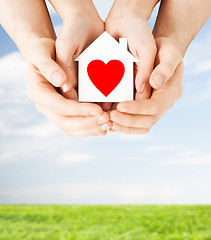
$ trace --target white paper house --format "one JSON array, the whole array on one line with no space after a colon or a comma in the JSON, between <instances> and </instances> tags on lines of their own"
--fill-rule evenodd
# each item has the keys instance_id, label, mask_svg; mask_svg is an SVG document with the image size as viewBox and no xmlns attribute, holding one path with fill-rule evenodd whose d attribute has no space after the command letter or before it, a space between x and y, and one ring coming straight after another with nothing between
<instances>
[{"instance_id":1,"label":"white paper house","mask_svg":"<svg viewBox=\"0 0 211 240\"><path fill-rule=\"evenodd\" d=\"M79 62L78 67L78 93L80 102L113 102L132 101L134 98L134 63L139 61L128 51L127 46L127 38L120 38L118 43L111 35L105 32L100 36L86 49L74 60ZM95 60L101 60L106 64L112 60L116 60L121 61L124 65L125 70L124 75L122 79L115 89L107 96L97 89L90 79L87 70L87 68L90 62ZM105 82L102 84L106 84Z\"/></svg>"}]
</instances>

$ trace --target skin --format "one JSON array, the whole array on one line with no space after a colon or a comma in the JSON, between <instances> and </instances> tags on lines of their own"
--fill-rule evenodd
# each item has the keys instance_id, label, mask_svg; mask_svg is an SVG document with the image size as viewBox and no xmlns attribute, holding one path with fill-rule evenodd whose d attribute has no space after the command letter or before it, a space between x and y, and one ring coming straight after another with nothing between
<instances>
[{"instance_id":1,"label":"skin","mask_svg":"<svg viewBox=\"0 0 211 240\"><path fill-rule=\"evenodd\" d=\"M158 89L161 85L166 83L170 77L172 73L179 63L181 59L185 54L189 45L209 18L211 15L211 0L206 0L202 1L198 0L194 1L190 0L185 1L181 0L173 1L175 0L163 0L162 2L153 32L155 39L163 38L167 39L170 44L172 44L172 52L179 51L180 53L175 61L175 63L171 62L170 67L174 65L174 69L167 69L170 68L164 64L157 66L153 72L150 78L150 83L153 88ZM162 79L162 84L157 84L155 80L156 76L160 76ZM166 59L167 64L171 60Z\"/></svg>"},{"instance_id":2,"label":"skin","mask_svg":"<svg viewBox=\"0 0 211 240\"><path fill-rule=\"evenodd\" d=\"M27 62L28 82L28 96L36 105L37 109L45 115L69 136L105 135L110 128L114 131L118 131L129 134L138 134L147 133L150 129L166 112L182 94L183 64L182 60L188 46L210 15L211 4L209 0L201 1L163 0L161 6L156 24L153 32L154 39L147 22L157 1L137 0L116 0L104 25L97 12L91 0L72 1L68 0L52 0L51 2L64 21L63 28L56 41L55 34L45 5L42 0L31 1L23 0L17 1L13 0L7 1L0 0L2 7L0 11L0 21L20 49ZM80 53L104 31L104 27L115 38L128 37L129 49L140 61L136 66L135 73L136 77L135 81L136 89L135 101L115 104L110 112L110 117L98 104L86 103L77 103L77 80L76 65L73 61ZM101 107L105 110L110 110L111 106L106 103ZM150 84L154 89L151 96L151 89ZM62 96L59 89L54 87L60 87Z\"/></svg>"},{"instance_id":3,"label":"skin","mask_svg":"<svg viewBox=\"0 0 211 240\"><path fill-rule=\"evenodd\" d=\"M13 39L19 48L25 58L27 63L28 83L28 96L31 101L35 103L37 109L58 126L64 132L70 136L83 136L106 135L107 129L111 128L112 124L109 120L109 116L99 105L92 103L79 103L77 100L77 94L74 88L65 97L61 95L58 87L62 87L64 83L68 81L69 76L63 68L55 61L56 55L55 48L56 42L56 38L45 3L40 0L33 1L21 0L17 1L11 0L9 1L2 1L2 7L0 10L0 20L3 26ZM58 38L57 48L59 57L60 44L70 39L66 38L65 31L62 31L60 39ZM64 25L71 27L71 22L73 23L76 19L77 11L65 21ZM80 46L79 52L84 49L90 36L84 36L84 45ZM84 15L84 20L79 23L78 28L81 29L88 17ZM75 38L78 42L79 38L83 39L84 32L78 34ZM99 30L99 34L103 31L103 27ZM57 72L56 78L51 77ZM69 28L63 28L69 31ZM60 80L62 75L62 81L57 81ZM69 47L66 43L65 47ZM60 77L57 76L59 72Z\"/></svg>"},{"instance_id":4,"label":"skin","mask_svg":"<svg viewBox=\"0 0 211 240\"><path fill-rule=\"evenodd\" d=\"M77 56L95 40L104 32L104 23L101 19L92 1L90 0L70 1L72 0L51 0L50 2L61 17L63 21L63 26L61 31L56 41L56 60L59 65L63 68L67 76L67 80L65 84L62 89L64 93L70 92L71 89L77 87L77 63L73 61ZM68 97L68 94L64 95ZM77 95L75 91L75 95Z\"/></svg>"},{"instance_id":5,"label":"skin","mask_svg":"<svg viewBox=\"0 0 211 240\"><path fill-rule=\"evenodd\" d=\"M112 131L118 131L127 134L145 134L149 132L153 125L157 123L174 104L176 100L180 98L182 94L182 90L183 70L184 69L182 60L181 58L181 62L176 68L168 82L159 89L154 89L152 95L150 99L132 101L119 103L116 108L117 109L110 112L110 117L113 123ZM171 45L160 39L157 43L158 48L158 52L157 56L156 61L159 61L159 59L165 59L166 55L169 55L169 59L170 59L174 62L177 57L178 52L171 51L172 47Z\"/></svg>"},{"instance_id":6,"label":"skin","mask_svg":"<svg viewBox=\"0 0 211 240\"><path fill-rule=\"evenodd\" d=\"M155 41L149 26L148 21L152 11L158 1L152 1L134 0L130 1L126 0L116 0L113 5L107 18L105 22L105 27L107 32L109 33L117 40L121 37L128 39L128 46L129 50L140 62L135 64L135 76L136 98L141 100L150 98L151 94L151 88L149 84L149 78L153 70L155 58L157 50ZM111 103L106 103L102 105L104 109L108 111L111 106Z\"/></svg>"},{"instance_id":7,"label":"skin","mask_svg":"<svg viewBox=\"0 0 211 240\"><path fill-rule=\"evenodd\" d=\"M190 43L210 16L211 10L211 1L185 1L181 0L177 1L171 0L163 0L160 9L153 33L157 48L157 54L155 60L155 67L150 76L149 81L154 90L150 99L143 99L140 101L136 95L135 101L121 103L117 104L116 109L110 112L110 117L113 122L112 131L119 131L128 134L138 134L147 133L174 104L177 99L182 95L183 63L183 58ZM136 9L140 6L137 1Z\"/></svg>"}]
</instances>

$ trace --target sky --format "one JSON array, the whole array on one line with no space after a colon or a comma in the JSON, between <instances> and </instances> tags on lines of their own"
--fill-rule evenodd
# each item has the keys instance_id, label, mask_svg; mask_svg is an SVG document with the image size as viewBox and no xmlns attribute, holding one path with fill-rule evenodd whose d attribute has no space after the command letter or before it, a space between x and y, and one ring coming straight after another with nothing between
<instances>
[{"instance_id":1,"label":"sky","mask_svg":"<svg viewBox=\"0 0 211 240\"><path fill-rule=\"evenodd\" d=\"M34 104L29 101L26 94L26 74L24 60L11 40L0 25L0 204L211 204L211 68L211 20L209 20L191 44L185 57L184 92L182 98L176 102L174 107L157 123L147 135L125 135L118 133L109 134L105 137L72 138L65 135L35 109ZM113 1L94 0L96 7L104 20ZM62 22L60 18L50 6L51 17L57 33L61 30ZM152 29L158 7L156 8L149 22Z\"/></svg>"}]
</instances>

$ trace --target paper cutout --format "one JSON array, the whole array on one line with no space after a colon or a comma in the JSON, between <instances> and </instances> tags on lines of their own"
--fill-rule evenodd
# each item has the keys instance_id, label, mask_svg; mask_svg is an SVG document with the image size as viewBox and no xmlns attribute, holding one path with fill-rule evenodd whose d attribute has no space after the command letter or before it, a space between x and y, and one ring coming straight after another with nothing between
<instances>
[{"instance_id":1,"label":"paper cutout","mask_svg":"<svg viewBox=\"0 0 211 240\"><path fill-rule=\"evenodd\" d=\"M111 36L106 32L105 32L100 36L86 49L74 60L79 62L78 67L78 93L80 102L115 102L130 101L134 99L134 62L139 62L127 49L127 39L123 38L120 38L120 43L118 42ZM101 81L98 81L101 75Z\"/></svg>"}]
</instances>

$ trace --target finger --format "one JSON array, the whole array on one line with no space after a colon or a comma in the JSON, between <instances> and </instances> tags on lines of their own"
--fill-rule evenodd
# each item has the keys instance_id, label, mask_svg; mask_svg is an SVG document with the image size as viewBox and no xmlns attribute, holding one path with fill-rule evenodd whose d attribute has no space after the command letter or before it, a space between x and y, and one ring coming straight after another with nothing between
<instances>
[{"instance_id":1,"label":"finger","mask_svg":"<svg viewBox=\"0 0 211 240\"><path fill-rule=\"evenodd\" d=\"M55 42L52 40L51 44L48 39L46 42L45 38L42 42L34 46L34 47L30 52L29 61L34 67L36 71L37 71L49 81L52 85L56 87L60 87L66 83L67 77L65 73L61 67L54 61L54 54Z\"/></svg>"},{"instance_id":2,"label":"finger","mask_svg":"<svg viewBox=\"0 0 211 240\"><path fill-rule=\"evenodd\" d=\"M71 28L71 25L69 29L68 30L64 25L63 28L58 37L56 41L56 60L57 62L62 68L65 72L67 76L67 80L66 85L63 86L63 91L66 92L70 91L70 89L75 87L76 85L77 87L77 64L75 61L74 63L74 59L77 55L77 51L78 47L73 41L72 42L73 36L66 35L66 31L68 31L68 33Z\"/></svg>"},{"instance_id":3,"label":"finger","mask_svg":"<svg viewBox=\"0 0 211 240\"><path fill-rule=\"evenodd\" d=\"M28 79L28 96L31 101L35 103L43 106L58 114L62 115L79 116L96 115L100 115L102 112L102 108L96 104L90 103L80 103L74 100L70 100L65 98L55 90L55 89L45 78L33 71L32 67L28 65L27 69Z\"/></svg>"},{"instance_id":4,"label":"finger","mask_svg":"<svg viewBox=\"0 0 211 240\"><path fill-rule=\"evenodd\" d=\"M126 134L146 134L150 131L148 130L150 129L142 128L128 127L124 126L114 123L112 129L112 130L120 132Z\"/></svg>"},{"instance_id":5,"label":"finger","mask_svg":"<svg viewBox=\"0 0 211 240\"><path fill-rule=\"evenodd\" d=\"M131 114L135 114L150 115L156 115L161 112L162 105L156 100L154 99L149 99L141 101L139 100L131 101L119 103L117 106L117 110L120 112Z\"/></svg>"},{"instance_id":6,"label":"finger","mask_svg":"<svg viewBox=\"0 0 211 240\"><path fill-rule=\"evenodd\" d=\"M115 123L117 123L123 126L129 127L142 128L150 128L159 120L157 116L156 117L154 116L136 115L127 114L118 112L117 110L113 110L115 111L111 111L110 115L110 119Z\"/></svg>"},{"instance_id":7,"label":"finger","mask_svg":"<svg viewBox=\"0 0 211 240\"><path fill-rule=\"evenodd\" d=\"M149 83L147 82L148 83L144 83L144 88L143 92L136 92L135 95L135 100L142 100L149 99L151 96L152 89Z\"/></svg>"},{"instance_id":8,"label":"finger","mask_svg":"<svg viewBox=\"0 0 211 240\"><path fill-rule=\"evenodd\" d=\"M175 70L182 60L182 53L180 52L176 46L168 44L168 43L163 45L163 43L160 48L159 45L159 41L158 43L159 51L157 56L156 59L157 64L158 64L152 73L150 77L150 84L154 89L158 89L159 88L169 80L170 80L173 75L175 71Z\"/></svg>"},{"instance_id":9,"label":"finger","mask_svg":"<svg viewBox=\"0 0 211 240\"><path fill-rule=\"evenodd\" d=\"M158 90L154 90L150 99L145 100L141 101L137 100L132 102L133 101L123 102L118 104L117 109L118 111L127 113L132 114L153 115L161 115L167 111L168 109L172 107L175 101L181 97L182 93L182 87L183 73L184 67L182 62L178 67L177 67L173 76L162 88Z\"/></svg>"},{"instance_id":10,"label":"finger","mask_svg":"<svg viewBox=\"0 0 211 240\"><path fill-rule=\"evenodd\" d=\"M135 84L137 92L142 93L146 90L145 89L146 85L149 81L150 76L153 70L156 53L156 46L154 42L153 41L151 45L138 45L137 50L138 57L139 61L140 62L136 64L136 70L137 72L135 80ZM149 97L149 95L145 96L148 97Z\"/></svg>"},{"instance_id":11,"label":"finger","mask_svg":"<svg viewBox=\"0 0 211 240\"><path fill-rule=\"evenodd\" d=\"M78 100L78 96L77 92L73 87L69 92L65 92L61 89L62 94L66 99L77 100Z\"/></svg>"},{"instance_id":12,"label":"finger","mask_svg":"<svg viewBox=\"0 0 211 240\"><path fill-rule=\"evenodd\" d=\"M109 122L109 118L108 114L104 113L99 116L95 116L77 117L67 117L59 115L44 107L40 105L36 105L37 110L47 117L47 118L63 131L66 132L82 131L92 129L97 127L101 129L103 131L105 131L111 128L111 122ZM104 123L102 126L99 124L99 120L101 120L104 119Z\"/></svg>"}]
</instances>

